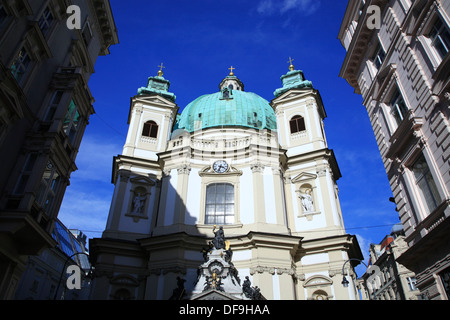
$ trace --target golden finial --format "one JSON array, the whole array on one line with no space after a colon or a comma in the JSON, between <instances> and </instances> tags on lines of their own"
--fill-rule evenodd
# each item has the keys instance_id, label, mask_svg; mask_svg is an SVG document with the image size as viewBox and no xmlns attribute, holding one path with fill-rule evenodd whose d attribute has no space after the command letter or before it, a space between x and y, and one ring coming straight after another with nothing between
<instances>
[{"instance_id":1,"label":"golden finial","mask_svg":"<svg viewBox=\"0 0 450 320\"><path fill-rule=\"evenodd\" d=\"M160 78L163 74L163 73L162 69L166 67L162 65L164 64L162 62L161 65L157 66L161 69L158 71L158 76L160 76Z\"/></svg>"},{"instance_id":2,"label":"golden finial","mask_svg":"<svg viewBox=\"0 0 450 320\"><path fill-rule=\"evenodd\" d=\"M289 65L289 70L292 71L295 69L294 64L293 66L292 61L293 61L295 60L290 58L292 57L289 57L289 61L287 62L291 65Z\"/></svg>"},{"instance_id":3,"label":"golden finial","mask_svg":"<svg viewBox=\"0 0 450 320\"><path fill-rule=\"evenodd\" d=\"M233 70L236 69L236 67L235 69L232 65L230 68L227 68L231 71L230 72L229 76L234 76Z\"/></svg>"}]
</instances>

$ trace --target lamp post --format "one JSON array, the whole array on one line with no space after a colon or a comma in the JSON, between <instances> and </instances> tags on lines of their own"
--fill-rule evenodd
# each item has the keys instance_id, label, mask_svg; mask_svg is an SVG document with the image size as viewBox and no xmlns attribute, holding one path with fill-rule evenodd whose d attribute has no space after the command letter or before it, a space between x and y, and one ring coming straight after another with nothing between
<instances>
[{"instance_id":1,"label":"lamp post","mask_svg":"<svg viewBox=\"0 0 450 320\"><path fill-rule=\"evenodd\" d=\"M346 263L350 262L351 261L357 261L364 264L366 267L367 269L368 267L363 261L359 259L352 258L344 262L342 269L343 281L342 279L342 284L346 289L349 285L349 281L346 279L345 274L345 267Z\"/></svg>"}]
</instances>

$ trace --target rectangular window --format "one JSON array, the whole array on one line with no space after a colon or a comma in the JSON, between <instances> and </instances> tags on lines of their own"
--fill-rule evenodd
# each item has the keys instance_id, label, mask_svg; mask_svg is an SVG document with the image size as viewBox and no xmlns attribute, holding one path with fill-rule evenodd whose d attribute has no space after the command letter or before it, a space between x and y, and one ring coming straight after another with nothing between
<instances>
[{"instance_id":1,"label":"rectangular window","mask_svg":"<svg viewBox=\"0 0 450 320\"><path fill-rule=\"evenodd\" d=\"M61 101L62 96L64 92L60 90L59 90L54 93L52 98L46 114L44 118L44 121L49 121L53 120L54 115L58 106Z\"/></svg>"},{"instance_id":2,"label":"rectangular window","mask_svg":"<svg viewBox=\"0 0 450 320\"><path fill-rule=\"evenodd\" d=\"M19 83L21 82L31 63L31 60L25 48L23 47L19 52L11 67L11 72L15 78Z\"/></svg>"},{"instance_id":3,"label":"rectangular window","mask_svg":"<svg viewBox=\"0 0 450 320\"><path fill-rule=\"evenodd\" d=\"M80 117L80 116L74 101L72 99L69 105L69 106L69 107L64 120L63 127L64 132L65 132L69 139L71 145L72 143L72 146L74 142L77 134Z\"/></svg>"},{"instance_id":4,"label":"rectangular window","mask_svg":"<svg viewBox=\"0 0 450 320\"><path fill-rule=\"evenodd\" d=\"M61 177L57 170L52 161L48 161L47 165L42 178L37 195L36 199L38 204L47 212L50 210L53 203L55 199L57 190Z\"/></svg>"},{"instance_id":5,"label":"rectangular window","mask_svg":"<svg viewBox=\"0 0 450 320\"><path fill-rule=\"evenodd\" d=\"M28 155L21 173L14 191L14 194L22 194L25 192L26 186L30 176L31 176L33 168L37 158L37 154L36 153L32 153Z\"/></svg>"},{"instance_id":6,"label":"rectangular window","mask_svg":"<svg viewBox=\"0 0 450 320\"><path fill-rule=\"evenodd\" d=\"M431 41L432 46L434 47L436 51L439 55L441 59L444 59L450 49L450 34L448 29L439 17L432 27L428 35Z\"/></svg>"},{"instance_id":7,"label":"rectangular window","mask_svg":"<svg viewBox=\"0 0 450 320\"><path fill-rule=\"evenodd\" d=\"M0 6L0 28L6 21L8 16L6 11L3 5L1 3Z\"/></svg>"},{"instance_id":8,"label":"rectangular window","mask_svg":"<svg viewBox=\"0 0 450 320\"><path fill-rule=\"evenodd\" d=\"M443 272L440 273L440 278L442 282L447 298L448 299L450 299L450 268L448 268L443 271Z\"/></svg>"},{"instance_id":9,"label":"rectangular window","mask_svg":"<svg viewBox=\"0 0 450 320\"><path fill-rule=\"evenodd\" d=\"M85 43L87 47L88 47L93 37L92 34L92 32L89 21L86 21L86 22L83 28L82 32L82 36Z\"/></svg>"},{"instance_id":10,"label":"rectangular window","mask_svg":"<svg viewBox=\"0 0 450 320\"><path fill-rule=\"evenodd\" d=\"M46 35L50 28L53 21L53 16L48 6L46 8L43 13L39 20L38 24L44 36Z\"/></svg>"},{"instance_id":11,"label":"rectangular window","mask_svg":"<svg viewBox=\"0 0 450 320\"><path fill-rule=\"evenodd\" d=\"M409 291L413 291L417 290L416 285L416 278L414 277L407 277L407 279Z\"/></svg>"},{"instance_id":12,"label":"rectangular window","mask_svg":"<svg viewBox=\"0 0 450 320\"><path fill-rule=\"evenodd\" d=\"M386 54L383 48L380 43L379 43L372 56L370 60L372 61L378 71L383 62L386 56Z\"/></svg>"},{"instance_id":13,"label":"rectangular window","mask_svg":"<svg viewBox=\"0 0 450 320\"><path fill-rule=\"evenodd\" d=\"M218 224L216 225L230 224L234 223L234 188L233 184L219 183L208 185L206 192L206 197L205 220L205 224Z\"/></svg>"},{"instance_id":14,"label":"rectangular window","mask_svg":"<svg viewBox=\"0 0 450 320\"><path fill-rule=\"evenodd\" d=\"M407 117L408 109L404 100L398 89L397 89L395 93L393 95L390 103L391 111L392 114L396 121L397 125L401 125L399 124Z\"/></svg>"},{"instance_id":15,"label":"rectangular window","mask_svg":"<svg viewBox=\"0 0 450 320\"><path fill-rule=\"evenodd\" d=\"M422 154L415 162L412 166L412 171L414 175L416 184L420 193L423 202L430 213L440 204L441 200L435 183L428 166L425 158Z\"/></svg>"}]
</instances>

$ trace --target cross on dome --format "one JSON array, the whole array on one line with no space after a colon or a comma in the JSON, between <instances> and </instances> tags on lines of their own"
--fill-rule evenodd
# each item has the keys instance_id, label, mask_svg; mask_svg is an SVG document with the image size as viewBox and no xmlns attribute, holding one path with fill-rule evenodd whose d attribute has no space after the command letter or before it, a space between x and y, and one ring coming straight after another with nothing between
<instances>
[{"instance_id":1,"label":"cross on dome","mask_svg":"<svg viewBox=\"0 0 450 320\"><path fill-rule=\"evenodd\" d=\"M237 69L232 66L229 68L227 68L231 71L230 72L229 76L234 76L233 70Z\"/></svg>"}]
</instances>

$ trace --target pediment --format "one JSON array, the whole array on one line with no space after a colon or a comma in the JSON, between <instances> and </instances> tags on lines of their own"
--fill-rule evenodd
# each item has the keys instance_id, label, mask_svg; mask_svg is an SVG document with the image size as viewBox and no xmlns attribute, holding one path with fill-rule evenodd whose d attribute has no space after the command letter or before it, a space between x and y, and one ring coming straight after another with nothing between
<instances>
[{"instance_id":1,"label":"pediment","mask_svg":"<svg viewBox=\"0 0 450 320\"><path fill-rule=\"evenodd\" d=\"M328 277L321 275L316 275L307 279L303 285L305 287L316 287L331 286L333 283L333 281Z\"/></svg>"},{"instance_id":2,"label":"pediment","mask_svg":"<svg viewBox=\"0 0 450 320\"><path fill-rule=\"evenodd\" d=\"M110 283L113 284L125 286L133 286L135 287L139 285L139 284L138 280L137 280L131 276L125 274L121 274L114 277L110 280Z\"/></svg>"},{"instance_id":3,"label":"pediment","mask_svg":"<svg viewBox=\"0 0 450 320\"><path fill-rule=\"evenodd\" d=\"M305 172L303 172L293 178L291 178L291 182L295 184L298 183L314 180L318 177L316 176L318 175Z\"/></svg>"},{"instance_id":4,"label":"pediment","mask_svg":"<svg viewBox=\"0 0 450 320\"><path fill-rule=\"evenodd\" d=\"M223 173L216 173L212 168L212 166L208 166L204 168L198 173L201 177L206 176L219 176L236 175L240 176L244 173L240 170L239 170L232 166L230 166L230 168L227 172Z\"/></svg>"},{"instance_id":5,"label":"pediment","mask_svg":"<svg viewBox=\"0 0 450 320\"><path fill-rule=\"evenodd\" d=\"M137 177L130 178L130 182L134 184L139 184L148 186L149 185L153 186L157 183L151 179L147 177L139 176Z\"/></svg>"},{"instance_id":6,"label":"pediment","mask_svg":"<svg viewBox=\"0 0 450 320\"><path fill-rule=\"evenodd\" d=\"M209 290L201 293L192 297L191 300L241 300L227 293L212 289Z\"/></svg>"},{"instance_id":7,"label":"pediment","mask_svg":"<svg viewBox=\"0 0 450 320\"><path fill-rule=\"evenodd\" d=\"M314 95L314 89L308 88L304 88L306 89L292 89L282 94L277 98L273 99L272 102L280 103L281 102L285 102L293 99L297 99L309 96L312 94Z\"/></svg>"},{"instance_id":8,"label":"pediment","mask_svg":"<svg viewBox=\"0 0 450 320\"><path fill-rule=\"evenodd\" d=\"M387 92L391 87L392 81L396 80L395 79L396 65L394 64L388 64L390 65L386 66L379 72L378 79L375 83L374 90L374 96L376 100L381 101L385 100L385 95L386 97Z\"/></svg>"},{"instance_id":9,"label":"pediment","mask_svg":"<svg viewBox=\"0 0 450 320\"><path fill-rule=\"evenodd\" d=\"M160 95L156 94L149 94L147 95L139 95L134 97L134 102L136 103L137 102L141 103L145 105L149 105L168 106L172 107L176 106L176 104Z\"/></svg>"}]
</instances>

